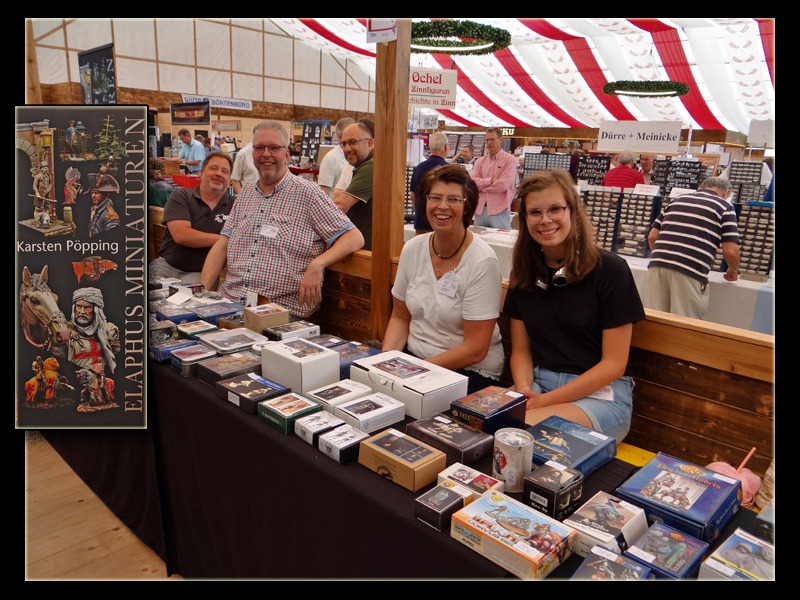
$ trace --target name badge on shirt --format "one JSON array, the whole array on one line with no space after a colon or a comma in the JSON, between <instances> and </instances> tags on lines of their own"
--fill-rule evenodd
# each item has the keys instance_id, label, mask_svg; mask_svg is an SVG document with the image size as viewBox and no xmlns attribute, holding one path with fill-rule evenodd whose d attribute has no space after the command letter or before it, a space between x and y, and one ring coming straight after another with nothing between
<instances>
[{"instance_id":1,"label":"name badge on shirt","mask_svg":"<svg viewBox=\"0 0 800 600\"><path fill-rule=\"evenodd\" d=\"M593 393L588 395L587 397L597 399L613 402L614 400L614 393L613 388L610 384Z\"/></svg>"},{"instance_id":2,"label":"name badge on shirt","mask_svg":"<svg viewBox=\"0 0 800 600\"><path fill-rule=\"evenodd\" d=\"M439 280L438 287L439 293L454 299L458 291L460 280L454 271L447 273Z\"/></svg>"},{"instance_id":3,"label":"name badge on shirt","mask_svg":"<svg viewBox=\"0 0 800 600\"><path fill-rule=\"evenodd\" d=\"M265 224L261 226L259 233L261 236L269 238L276 238L279 231L278 227L274 225Z\"/></svg>"}]
</instances>

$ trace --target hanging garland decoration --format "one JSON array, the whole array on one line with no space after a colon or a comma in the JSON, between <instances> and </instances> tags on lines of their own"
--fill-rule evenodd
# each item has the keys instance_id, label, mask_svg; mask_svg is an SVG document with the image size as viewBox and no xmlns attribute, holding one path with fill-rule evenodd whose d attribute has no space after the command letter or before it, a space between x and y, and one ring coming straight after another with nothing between
<instances>
[{"instance_id":1,"label":"hanging garland decoration","mask_svg":"<svg viewBox=\"0 0 800 600\"><path fill-rule=\"evenodd\" d=\"M663 80L647 81L622 80L607 83L603 87L603 93L610 95L619 95L641 97L669 97L682 96L689 93L689 89L688 85L682 82Z\"/></svg>"},{"instance_id":2,"label":"hanging garland decoration","mask_svg":"<svg viewBox=\"0 0 800 600\"><path fill-rule=\"evenodd\" d=\"M436 21L412 23L411 34L411 51L417 53L424 53L433 52L454 55L475 55L492 53L507 48L511 42L511 36L508 31L491 26L465 20L440 20Z\"/></svg>"}]
</instances>

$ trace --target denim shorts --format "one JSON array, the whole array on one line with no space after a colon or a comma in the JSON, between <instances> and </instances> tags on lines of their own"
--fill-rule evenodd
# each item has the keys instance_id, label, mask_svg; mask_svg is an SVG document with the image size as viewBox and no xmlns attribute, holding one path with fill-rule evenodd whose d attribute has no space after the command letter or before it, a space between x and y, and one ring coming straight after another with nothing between
<instances>
[{"instance_id":1,"label":"denim shorts","mask_svg":"<svg viewBox=\"0 0 800 600\"><path fill-rule=\"evenodd\" d=\"M632 393L635 383L630 376L625 375L612 382L613 394L613 401L591 398L582 398L572 402L584 411L592 423L592 428L606 435L615 437L618 443L622 441L630 430L632 411ZM536 366L534 370L534 384L532 388L535 392L542 393L551 391L578 377L574 374L554 372L548 369Z\"/></svg>"}]
</instances>

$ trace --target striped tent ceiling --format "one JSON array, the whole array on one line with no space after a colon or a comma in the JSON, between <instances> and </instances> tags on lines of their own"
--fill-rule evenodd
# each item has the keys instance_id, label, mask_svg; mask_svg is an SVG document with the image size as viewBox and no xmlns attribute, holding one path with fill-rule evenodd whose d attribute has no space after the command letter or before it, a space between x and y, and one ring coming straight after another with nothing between
<instances>
[{"instance_id":1,"label":"striped tent ceiling","mask_svg":"<svg viewBox=\"0 0 800 600\"><path fill-rule=\"evenodd\" d=\"M412 67L456 70L458 83L456 108L438 111L447 126L556 127L597 128L603 120L681 121L683 128L738 131L747 135L752 120L775 120L774 50L774 19L729 18L697 19L540 18L536 19L477 18L469 20L510 31L512 44L504 50L486 55L411 54ZM357 63L367 74L375 75L375 45L366 43L366 19L340 18L310 19L272 18L272 22L294 37ZM676 98L636 98L603 94L602 87L610 81L668 79L687 83L690 93Z\"/></svg>"}]
</instances>

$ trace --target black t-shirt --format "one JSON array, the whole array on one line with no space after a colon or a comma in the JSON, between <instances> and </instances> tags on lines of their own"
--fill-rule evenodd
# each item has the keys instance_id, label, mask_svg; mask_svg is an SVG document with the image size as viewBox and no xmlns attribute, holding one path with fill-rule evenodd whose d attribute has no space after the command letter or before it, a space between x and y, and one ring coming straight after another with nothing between
<instances>
[{"instance_id":1,"label":"black t-shirt","mask_svg":"<svg viewBox=\"0 0 800 600\"><path fill-rule=\"evenodd\" d=\"M601 261L593 271L582 280L562 287L549 286L546 291L534 286L530 291L509 287L503 310L508 317L523 321L529 336L534 364L558 372L581 374L598 363L602 355L602 330L644 320L645 313L633 276L626 261L613 253L601 249Z\"/></svg>"}]
</instances>

